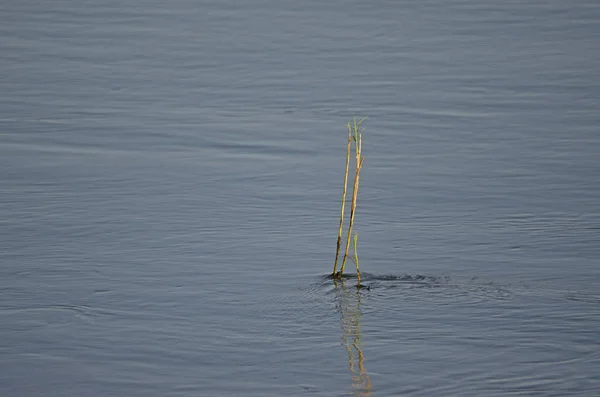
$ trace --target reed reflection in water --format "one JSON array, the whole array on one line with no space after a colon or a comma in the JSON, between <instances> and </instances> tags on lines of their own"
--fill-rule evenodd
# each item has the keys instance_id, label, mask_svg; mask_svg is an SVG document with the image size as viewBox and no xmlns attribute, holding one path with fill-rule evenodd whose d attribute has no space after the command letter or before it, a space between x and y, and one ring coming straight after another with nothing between
<instances>
[{"instance_id":1,"label":"reed reflection in water","mask_svg":"<svg viewBox=\"0 0 600 397\"><path fill-rule=\"evenodd\" d=\"M371 392L372 384L364 364L364 356L361 345L361 331L360 327L361 315L361 290L348 283L349 279L343 278L334 280L335 290L335 297L336 307L340 314L340 318L342 331L342 340L348 354L348 359L349 367L352 377L352 388L356 396L371 396Z\"/></svg>"}]
</instances>

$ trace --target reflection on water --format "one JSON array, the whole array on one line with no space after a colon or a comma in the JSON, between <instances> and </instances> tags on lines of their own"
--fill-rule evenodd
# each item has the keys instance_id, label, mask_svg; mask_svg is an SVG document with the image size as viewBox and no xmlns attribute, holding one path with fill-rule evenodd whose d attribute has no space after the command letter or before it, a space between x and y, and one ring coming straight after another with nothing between
<instances>
[{"instance_id":1,"label":"reflection on water","mask_svg":"<svg viewBox=\"0 0 600 397\"><path fill-rule=\"evenodd\" d=\"M364 364L364 357L361 345L361 332L360 328L361 314L361 290L350 284L348 279L343 278L339 280L334 280L335 288L335 295L336 307L340 314L340 319L342 331L342 339L345 347L348 353L348 361L352 379L352 388L356 396L371 396L371 390L372 386L371 381Z\"/></svg>"}]
</instances>

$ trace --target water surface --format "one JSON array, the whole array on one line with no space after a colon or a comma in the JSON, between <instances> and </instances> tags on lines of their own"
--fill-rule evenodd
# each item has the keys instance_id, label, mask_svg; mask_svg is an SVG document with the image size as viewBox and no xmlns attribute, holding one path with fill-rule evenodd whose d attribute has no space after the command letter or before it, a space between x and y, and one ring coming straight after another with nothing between
<instances>
[{"instance_id":1,"label":"water surface","mask_svg":"<svg viewBox=\"0 0 600 397\"><path fill-rule=\"evenodd\" d=\"M600 292L600 168L599 103L600 7L593 1L558 2L387 1L227 2L177 0L166 4L140 0L91 4L65 0L46 4L24 1L5 6L0 13L0 394L8 396L174 396L207 395L288 396L321 395L424 396L593 395L600 394ZM333 262L345 151L345 123L354 116L368 115L363 147L365 158L356 220L361 268L368 289L356 290L353 276L335 283L327 277Z\"/></svg>"}]
</instances>

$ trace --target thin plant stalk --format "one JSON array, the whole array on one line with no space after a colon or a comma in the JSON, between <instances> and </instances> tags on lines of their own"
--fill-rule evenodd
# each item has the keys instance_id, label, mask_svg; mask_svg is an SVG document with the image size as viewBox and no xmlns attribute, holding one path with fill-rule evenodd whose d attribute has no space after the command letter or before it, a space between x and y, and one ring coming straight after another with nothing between
<instances>
[{"instance_id":1,"label":"thin plant stalk","mask_svg":"<svg viewBox=\"0 0 600 397\"><path fill-rule=\"evenodd\" d=\"M345 214L345 204L347 192L347 188L349 168L350 156L352 139L352 132L351 128L350 123L347 124L348 132L348 138L345 171L344 183L341 207L339 228L337 242L336 253L332 276L336 276L337 266L338 262L343 230L343 226Z\"/></svg>"},{"instance_id":2,"label":"thin plant stalk","mask_svg":"<svg viewBox=\"0 0 600 397\"><path fill-rule=\"evenodd\" d=\"M354 221L356 206L359 184L360 170L361 170L364 159L362 155L362 135L360 125L364 119L357 122L356 118L354 118L353 131L353 139L355 143L356 165L356 169L353 190L349 224L345 252L340 271L340 276L343 274L348 254Z\"/></svg>"},{"instance_id":3,"label":"thin plant stalk","mask_svg":"<svg viewBox=\"0 0 600 397\"><path fill-rule=\"evenodd\" d=\"M353 258L352 258L355 263L356 267L357 279L357 287L361 287L360 283L361 277L361 275L359 269L359 258L357 252L357 244L358 234L357 232L354 236L353 241L353 248L354 252L353 254Z\"/></svg>"},{"instance_id":4,"label":"thin plant stalk","mask_svg":"<svg viewBox=\"0 0 600 397\"><path fill-rule=\"evenodd\" d=\"M356 207L356 203L358 191L358 186L360 170L362 166L362 162L363 158L359 163L356 170L354 185L353 190L353 195L350 214L350 218L349 222L345 252L342 262L340 273L340 277L342 273L343 274L349 250L352 231L353 226Z\"/></svg>"}]
</instances>

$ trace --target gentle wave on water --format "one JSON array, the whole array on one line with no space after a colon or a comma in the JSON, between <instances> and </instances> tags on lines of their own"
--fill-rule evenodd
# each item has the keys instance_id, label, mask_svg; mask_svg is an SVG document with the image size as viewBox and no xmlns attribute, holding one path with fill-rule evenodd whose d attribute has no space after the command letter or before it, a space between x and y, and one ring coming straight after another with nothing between
<instances>
[{"instance_id":1,"label":"gentle wave on water","mask_svg":"<svg viewBox=\"0 0 600 397\"><path fill-rule=\"evenodd\" d=\"M459 279L447 276L417 275L381 275L362 273L361 283L371 288L357 289L355 275L347 275L336 281L325 275L301 289L302 299L333 307L339 313L342 343L349 355L351 377L360 384L353 383L353 390L364 393L372 388L392 394L401 391L410 395L423 395L427 393L446 393L476 396L483 390L494 396L502 390L534 390L551 395L557 390L567 390L577 384L578 379L565 377L564 373L571 373L571 366L589 368L600 364L600 354L585 347L598 342L590 320L590 309L576 305L597 303L599 295L522 283L504 283L471 277ZM431 366L445 368L443 376L435 377L420 372ZM400 386L386 378L386 374L400 380ZM503 364L509 356L512 366ZM586 387L594 387L588 377ZM460 366L450 367L454 362L462 362ZM593 322L600 323L597 315Z\"/></svg>"}]
</instances>

